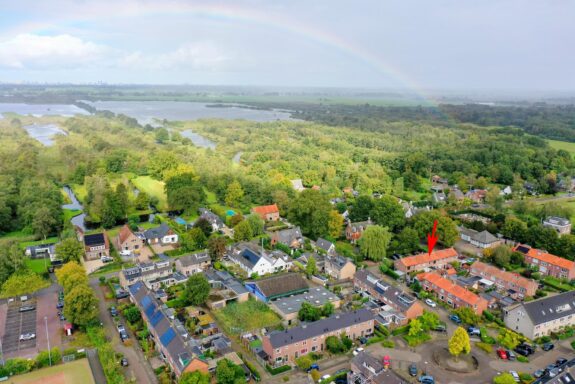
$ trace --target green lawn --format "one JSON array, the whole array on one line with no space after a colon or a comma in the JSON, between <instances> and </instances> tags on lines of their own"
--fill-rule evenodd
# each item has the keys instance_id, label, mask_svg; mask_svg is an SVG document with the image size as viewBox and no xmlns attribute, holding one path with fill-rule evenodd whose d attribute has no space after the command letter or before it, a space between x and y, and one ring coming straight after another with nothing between
<instances>
[{"instance_id":1,"label":"green lawn","mask_svg":"<svg viewBox=\"0 0 575 384\"><path fill-rule=\"evenodd\" d=\"M229 332L236 334L247 331L250 331L267 327L279 327L281 323L279 316L274 312L263 302L252 299L242 303L232 303L228 305L223 309L214 311L214 314L222 326Z\"/></svg>"},{"instance_id":2,"label":"green lawn","mask_svg":"<svg viewBox=\"0 0 575 384\"><path fill-rule=\"evenodd\" d=\"M159 207L157 208L161 211L166 211L168 207L167 204L167 198L164 189L164 182L153 179L149 176L140 176L131 180L134 185L141 191L145 192L149 195L158 198L159 202Z\"/></svg>"},{"instance_id":3,"label":"green lawn","mask_svg":"<svg viewBox=\"0 0 575 384\"><path fill-rule=\"evenodd\" d=\"M41 274L45 272L46 272L47 268L50 264L50 262L49 258L46 258L46 260L42 259L25 259L25 264L28 268L34 272Z\"/></svg>"},{"instance_id":4,"label":"green lawn","mask_svg":"<svg viewBox=\"0 0 575 384\"><path fill-rule=\"evenodd\" d=\"M87 359L81 359L68 363L41 369L25 374L10 377L8 382L12 384L38 384L46 382L47 383L74 383L93 384L94 381L90 367Z\"/></svg>"},{"instance_id":5,"label":"green lawn","mask_svg":"<svg viewBox=\"0 0 575 384\"><path fill-rule=\"evenodd\" d=\"M81 203L84 201L87 194L87 190L85 185L81 184L72 184L71 187L76 197Z\"/></svg>"},{"instance_id":6,"label":"green lawn","mask_svg":"<svg viewBox=\"0 0 575 384\"><path fill-rule=\"evenodd\" d=\"M69 222L72 218L82 213L82 211L80 210L73 210L65 209L63 210L64 216L64 222L65 224Z\"/></svg>"},{"instance_id":7,"label":"green lawn","mask_svg":"<svg viewBox=\"0 0 575 384\"><path fill-rule=\"evenodd\" d=\"M53 244L59 241L58 237L49 237L45 240L27 241L20 242L19 246L22 250L29 246L44 244Z\"/></svg>"},{"instance_id":8,"label":"green lawn","mask_svg":"<svg viewBox=\"0 0 575 384\"><path fill-rule=\"evenodd\" d=\"M206 203L209 204L216 204L217 202L217 198L215 193L210 191L205 188L204 187L204 191L206 195Z\"/></svg>"},{"instance_id":9,"label":"green lawn","mask_svg":"<svg viewBox=\"0 0 575 384\"><path fill-rule=\"evenodd\" d=\"M572 154L570 155L575 155L575 143L571 142L567 142L554 140L547 140L547 141L551 147L558 150L562 149L567 151Z\"/></svg>"}]
</instances>

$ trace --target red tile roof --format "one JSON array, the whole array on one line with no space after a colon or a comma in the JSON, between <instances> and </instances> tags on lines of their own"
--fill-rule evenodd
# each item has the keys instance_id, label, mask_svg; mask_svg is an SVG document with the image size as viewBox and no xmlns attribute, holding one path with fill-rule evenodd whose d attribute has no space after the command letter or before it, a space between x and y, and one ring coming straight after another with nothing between
<instances>
[{"instance_id":1,"label":"red tile roof","mask_svg":"<svg viewBox=\"0 0 575 384\"><path fill-rule=\"evenodd\" d=\"M120 229L118 236L120 246L123 243L133 234L131 230L127 224Z\"/></svg>"},{"instance_id":2,"label":"red tile roof","mask_svg":"<svg viewBox=\"0 0 575 384\"><path fill-rule=\"evenodd\" d=\"M512 283L527 290L537 288L537 284L534 280L528 279L516 273L501 270L493 266L477 261L471 267L472 274L474 274L487 277L491 276L495 277L500 280L507 282ZM483 272L483 275L480 273Z\"/></svg>"},{"instance_id":3,"label":"red tile roof","mask_svg":"<svg viewBox=\"0 0 575 384\"><path fill-rule=\"evenodd\" d=\"M575 266L575 262L568 260L563 258L543 251L535 248L529 248L528 252L525 255L532 258L569 270L573 269ZM512 250L517 251L519 247L527 248L527 246L519 244Z\"/></svg>"},{"instance_id":4,"label":"red tile roof","mask_svg":"<svg viewBox=\"0 0 575 384\"><path fill-rule=\"evenodd\" d=\"M435 286L456 297L468 304L473 306L478 304L481 300L486 300L458 285L449 280L442 277L439 274L432 272L418 274L416 278L420 281L427 281Z\"/></svg>"},{"instance_id":5,"label":"red tile roof","mask_svg":"<svg viewBox=\"0 0 575 384\"><path fill-rule=\"evenodd\" d=\"M278 213L279 215L279 209L276 204L272 204L274 205L261 206L257 206L252 208L252 211L257 214L263 217L268 214Z\"/></svg>"},{"instance_id":6,"label":"red tile roof","mask_svg":"<svg viewBox=\"0 0 575 384\"><path fill-rule=\"evenodd\" d=\"M416 255L402 258L398 261L406 267L409 267L427 263L453 257L459 256L454 248L447 248L449 249L440 250L432 252L430 256L428 253L423 253Z\"/></svg>"}]
</instances>

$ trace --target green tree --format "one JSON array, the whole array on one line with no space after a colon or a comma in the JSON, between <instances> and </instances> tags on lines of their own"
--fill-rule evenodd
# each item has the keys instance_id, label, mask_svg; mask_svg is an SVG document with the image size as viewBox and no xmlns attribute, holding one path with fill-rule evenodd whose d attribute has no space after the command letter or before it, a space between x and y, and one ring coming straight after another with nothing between
<instances>
[{"instance_id":1,"label":"green tree","mask_svg":"<svg viewBox=\"0 0 575 384\"><path fill-rule=\"evenodd\" d=\"M80 260L84 254L84 248L83 244L78 241L74 238L66 238L56 245L55 248L56 255L60 258L66 263L70 261L80 262Z\"/></svg>"},{"instance_id":2,"label":"green tree","mask_svg":"<svg viewBox=\"0 0 575 384\"><path fill-rule=\"evenodd\" d=\"M3 245L0 245L0 284L3 284L12 274L25 268L24 254L16 242L8 242Z\"/></svg>"},{"instance_id":3,"label":"green tree","mask_svg":"<svg viewBox=\"0 0 575 384\"><path fill-rule=\"evenodd\" d=\"M47 287L51 284L39 275L30 271L22 271L24 272L13 273L2 285L2 291L1 293L2 297L7 297L20 296L27 293L30 294Z\"/></svg>"},{"instance_id":4,"label":"green tree","mask_svg":"<svg viewBox=\"0 0 575 384\"><path fill-rule=\"evenodd\" d=\"M202 187L197 180L195 174L189 172L173 176L166 180L165 185L165 190L170 210L177 211L195 212L201 204L205 202L206 198L206 195Z\"/></svg>"},{"instance_id":5,"label":"green tree","mask_svg":"<svg viewBox=\"0 0 575 384\"><path fill-rule=\"evenodd\" d=\"M408 335L413 337L419 335L423 330L422 322L416 318L412 319L409 323L409 328Z\"/></svg>"},{"instance_id":6,"label":"green tree","mask_svg":"<svg viewBox=\"0 0 575 384\"><path fill-rule=\"evenodd\" d=\"M238 207L242 201L244 196L244 192L242 187L240 183L235 181L228 186L225 198L225 202L227 206L234 207Z\"/></svg>"},{"instance_id":7,"label":"green tree","mask_svg":"<svg viewBox=\"0 0 575 384\"><path fill-rule=\"evenodd\" d=\"M207 249L208 247L208 252L213 262L220 260L225 254L226 250L226 239L221 236L213 236L208 240Z\"/></svg>"},{"instance_id":8,"label":"green tree","mask_svg":"<svg viewBox=\"0 0 575 384\"><path fill-rule=\"evenodd\" d=\"M60 284L63 288L65 293L70 291L74 286L81 285L88 285L88 280L85 269L77 263L72 261L67 263L61 268L56 270L56 276Z\"/></svg>"},{"instance_id":9,"label":"green tree","mask_svg":"<svg viewBox=\"0 0 575 384\"><path fill-rule=\"evenodd\" d=\"M249 223L250 226L252 231L252 235L255 237L256 236L262 235L264 232L264 222L259 215L257 215L251 214L253 215L248 215L245 220Z\"/></svg>"},{"instance_id":10,"label":"green tree","mask_svg":"<svg viewBox=\"0 0 575 384\"><path fill-rule=\"evenodd\" d=\"M241 241L246 241L250 240L253 236L251 225L246 220L242 221L233 228L234 230L234 241L238 242Z\"/></svg>"},{"instance_id":11,"label":"green tree","mask_svg":"<svg viewBox=\"0 0 575 384\"><path fill-rule=\"evenodd\" d=\"M376 224L387 227L394 232L405 225L405 215L403 208L395 197L387 195L385 195L378 199L373 200L373 207L370 214L371 220L373 220Z\"/></svg>"},{"instance_id":12,"label":"green tree","mask_svg":"<svg viewBox=\"0 0 575 384\"><path fill-rule=\"evenodd\" d=\"M509 265L511 258L512 251L508 246L504 245L499 245L494 249L492 253L491 258L494 264L500 267L505 267L505 268Z\"/></svg>"},{"instance_id":13,"label":"green tree","mask_svg":"<svg viewBox=\"0 0 575 384\"><path fill-rule=\"evenodd\" d=\"M420 245L418 232L414 229L409 227L405 227L399 234L395 235L391 242L390 248L395 252L401 254L411 254L419 250Z\"/></svg>"},{"instance_id":14,"label":"green tree","mask_svg":"<svg viewBox=\"0 0 575 384\"><path fill-rule=\"evenodd\" d=\"M168 130L166 128L160 127L161 128L157 128L155 134L155 138L157 143L162 144L169 140L170 135L169 134Z\"/></svg>"},{"instance_id":15,"label":"green tree","mask_svg":"<svg viewBox=\"0 0 575 384\"><path fill-rule=\"evenodd\" d=\"M301 356L296 359L296 364L301 370L306 371L310 368L314 361L313 360L310 354L306 354L306 355Z\"/></svg>"},{"instance_id":16,"label":"green tree","mask_svg":"<svg viewBox=\"0 0 575 384\"><path fill-rule=\"evenodd\" d=\"M344 348L344 347L339 337L333 336L328 336L326 339L326 349L330 352L334 354L337 354L342 352Z\"/></svg>"},{"instance_id":17,"label":"green tree","mask_svg":"<svg viewBox=\"0 0 575 384\"><path fill-rule=\"evenodd\" d=\"M306 267L306 274L308 278L309 278L317 273L317 269L316 262L314 257L309 257Z\"/></svg>"},{"instance_id":18,"label":"green tree","mask_svg":"<svg viewBox=\"0 0 575 384\"><path fill-rule=\"evenodd\" d=\"M370 216L371 212L373 208L373 199L368 196L363 195L359 196L351 206L349 210L349 218L352 222L363 221L367 220Z\"/></svg>"},{"instance_id":19,"label":"green tree","mask_svg":"<svg viewBox=\"0 0 575 384\"><path fill-rule=\"evenodd\" d=\"M98 301L94 294L93 290L86 284L80 284L73 287L68 291L65 290L64 303L64 315L70 322L82 328L84 328L92 322L97 319L98 313Z\"/></svg>"},{"instance_id":20,"label":"green tree","mask_svg":"<svg viewBox=\"0 0 575 384\"><path fill-rule=\"evenodd\" d=\"M324 305L321 310L323 318L324 317L328 317L332 315L334 313L335 309L334 305L330 302L329 302L325 304Z\"/></svg>"},{"instance_id":21,"label":"green tree","mask_svg":"<svg viewBox=\"0 0 575 384\"><path fill-rule=\"evenodd\" d=\"M358 242L360 250L363 256L370 260L379 261L385 258L387 248L391 240L392 235L391 235L386 227L382 227L375 225L366 228Z\"/></svg>"},{"instance_id":22,"label":"green tree","mask_svg":"<svg viewBox=\"0 0 575 384\"><path fill-rule=\"evenodd\" d=\"M190 230L182 235L180 239L180 243L181 247L187 251L192 251L205 248L207 241L206 237L201 229L202 228L195 227Z\"/></svg>"},{"instance_id":23,"label":"green tree","mask_svg":"<svg viewBox=\"0 0 575 384\"><path fill-rule=\"evenodd\" d=\"M301 321L311 322L319 320L321 317L322 312L320 308L318 308L307 302L303 302L298 313L298 319Z\"/></svg>"},{"instance_id":24,"label":"green tree","mask_svg":"<svg viewBox=\"0 0 575 384\"><path fill-rule=\"evenodd\" d=\"M200 273L191 275L187 281L186 281L183 293L183 298L186 303L197 306L205 303L209 295L210 291L210 285L208 281L204 275Z\"/></svg>"},{"instance_id":25,"label":"green tree","mask_svg":"<svg viewBox=\"0 0 575 384\"><path fill-rule=\"evenodd\" d=\"M150 197L146 192L140 191L139 192L137 196L136 196L134 204L135 204L136 209L141 210L145 210L149 209L150 201Z\"/></svg>"},{"instance_id":26,"label":"green tree","mask_svg":"<svg viewBox=\"0 0 575 384\"><path fill-rule=\"evenodd\" d=\"M433 329L437 327L440 323L440 322L439 318L437 314L433 312L424 311L424 313L419 317L420 323L421 321L422 328L424 331L428 331Z\"/></svg>"},{"instance_id":27,"label":"green tree","mask_svg":"<svg viewBox=\"0 0 575 384\"><path fill-rule=\"evenodd\" d=\"M450 354L454 356L456 361L461 353L466 354L470 352L471 348L469 336L465 329L459 326L455 331L451 338L449 339L448 344Z\"/></svg>"},{"instance_id":28,"label":"green tree","mask_svg":"<svg viewBox=\"0 0 575 384\"><path fill-rule=\"evenodd\" d=\"M420 239L423 239L432 232L434 221L437 220L437 233L440 242L447 246L452 246L457 240L459 236L455 222L443 213L437 210L433 210L420 213L413 217L412 227L417 231Z\"/></svg>"},{"instance_id":29,"label":"green tree","mask_svg":"<svg viewBox=\"0 0 575 384\"><path fill-rule=\"evenodd\" d=\"M141 318L141 313L137 307L132 305L124 310L123 313L124 316L129 323L134 324L138 322L142 317Z\"/></svg>"},{"instance_id":30,"label":"green tree","mask_svg":"<svg viewBox=\"0 0 575 384\"><path fill-rule=\"evenodd\" d=\"M342 234L342 231L344 223L344 218L339 212L335 210L331 210L329 214L328 223L328 232L329 236L335 239L339 238Z\"/></svg>"},{"instance_id":31,"label":"green tree","mask_svg":"<svg viewBox=\"0 0 575 384\"><path fill-rule=\"evenodd\" d=\"M210 236L213 230L212 224L205 218L201 217L192 225L196 228L200 228L206 237Z\"/></svg>"},{"instance_id":32,"label":"green tree","mask_svg":"<svg viewBox=\"0 0 575 384\"><path fill-rule=\"evenodd\" d=\"M195 371L183 373L178 382L178 384L209 384L210 382L210 376L209 374L205 374L199 371Z\"/></svg>"},{"instance_id":33,"label":"green tree","mask_svg":"<svg viewBox=\"0 0 575 384\"><path fill-rule=\"evenodd\" d=\"M474 310L468 307L460 307L453 311L461 320L464 323L470 325L474 325L478 324L480 320L480 316L476 314Z\"/></svg>"},{"instance_id":34,"label":"green tree","mask_svg":"<svg viewBox=\"0 0 575 384\"><path fill-rule=\"evenodd\" d=\"M517 333L505 328L501 328L499 334L497 338L498 343L504 347L509 349L513 349L522 342L522 337Z\"/></svg>"},{"instance_id":35,"label":"green tree","mask_svg":"<svg viewBox=\"0 0 575 384\"><path fill-rule=\"evenodd\" d=\"M326 197L322 195L319 191L311 189L306 189L297 195L290 205L288 212L288 218L290 222L299 225L304 235L310 236L315 239L327 235L329 229L328 225L330 213L332 209L331 205Z\"/></svg>"},{"instance_id":36,"label":"green tree","mask_svg":"<svg viewBox=\"0 0 575 384\"><path fill-rule=\"evenodd\" d=\"M48 235L54 232L58 229L60 221L59 222L58 217L54 217L54 212L47 207L40 207L36 212L33 219L32 226L35 234L45 239L46 239Z\"/></svg>"},{"instance_id":37,"label":"green tree","mask_svg":"<svg viewBox=\"0 0 575 384\"><path fill-rule=\"evenodd\" d=\"M118 218L125 218L129 209L130 202L127 189L125 183L120 183L116 186L115 195L115 199L117 204Z\"/></svg>"},{"instance_id":38,"label":"green tree","mask_svg":"<svg viewBox=\"0 0 575 384\"><path fill-rule=\"evenodd\" d=\"M496 384L516 384L514 377L509 373L508 372L504 372L499 375L495 376L493 379L493 383Z\"/></svg>"},{"instance_id":39,"label":"green tree","mask_svg":"<svg viewBox=\"0 0 575 384\"><path fill-rule=\"evenodd\" d=\"M216 373L215 373L217 384L236 384L245 383L245 374L242 368L234 363L227 359L223 359L218 362L216 368Z\"/></svg>"}]
</instances>

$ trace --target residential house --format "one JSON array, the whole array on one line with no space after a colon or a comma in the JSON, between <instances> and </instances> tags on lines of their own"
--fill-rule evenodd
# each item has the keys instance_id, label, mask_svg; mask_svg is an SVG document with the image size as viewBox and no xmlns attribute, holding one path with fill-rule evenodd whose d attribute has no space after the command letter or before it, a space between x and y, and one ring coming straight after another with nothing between
<instances>
[{"instance_id":1,"label":"residential house","mask_svg":"<svg viewBox=\"0 0 575 384\"><path fill-rule=\"evenodd\" d=\"M317 270L321 272L325 271L325 261L326 257L325 255L314 252L304 252L296 261L300 263L305 267L306 267L309 259L312 258L315 260Z\"/></svg>"},{"instance_id":2,"label":"residential house","mask_svg":"<svg viewBox=\"0 0 575 384\"><path fill-rule=\"evenodd\" d=\"M263 349L266 354L268 363L272 366L278 366L290 363L294 363L297 358L312 352L321 353L326 349L326 339L330 336L339 336L344 333L353 340L371 335L374 330L374 317L370 310L363 309L352 312L337 314L325 319L305 324L283 331L273 331L264 336L262 340Z\"/></svg>"},{"instance_id":3,"label":"residential house","mask_svg":"<svg viewBox=\"0 0 575 384\"><path fill-rule=\"evenodd\" d=\"M56 244L52 243L53 244L42 244L30 246L27 246L25 250L25 255L32 259L42 259L46 258L52 261L57 260L56 249L55 251Z\"/></svg>"},{"instance_id":4,"label":"residential house","mask_svg":"<svg viewBox=\"0 0 575 384\"><path fill-rule=\"evenodd\" d=\"M308 303L315 307L323 307L326 303L331 303L335 309L339 308L341 303L341 298L323 287L313 287L306 292L279 298L268 303L281 317L287 327L298 321L298 313L303 303Z\"/></svg>"},{"instance_id":5,"label":"residential house","mask_svg":"<svg viewBox=\"0 0 575 384\"><path fill-rule=\"evenodd\" d=\"M329 255L335 255L336 253L336 249L335 244L329 241L322 238L318 238L316 242L316 247L324 252Z\"/></svg>"},{"instance_id":6,"label":"residential house","mask_svg":"<svg viewBox=\"0 0 575 384\"><path fill-rule=\"evenodd\" d=\"M258 215L262 220L267 221L278 221L280 218L279 207L275 204L264 206L256 206L251 209L251 213Z\"/></svg>"},{"instance_id":7,"label":"residential house","mask_svg":"<svg viewBox=\"0 0 575 384\"><path fill-rule=\"evenodd\" d=\"M120 230L118 234L115 239L115 244L118 251L129 251L136 254L139 254L141 249L145 243L145 238L141 235L133 233L128 225L124 225Z\"/></svg>"},{"instance_id":8,"label":"residential house","mask_svg":"<svg viewBox=\"0 0 575 384\"><path fill-rule=\"evenodd\" d=\"M181 256L175 261L176 270L185 276L189 276L193 274L201 272L205 270L210 267L211 263L211 259L208 253L204 251L204 252Z\"/></svg>"},{"instance_id":9,"label":"residential house","mask_svg":"<svg viewBox=\"0 0 575 384\"><path fill-rule=\"evenodd\" d=\"M170 260L153 263L141 263L136 265L136 266L124 269L119 274L120 285L125 288L135 283L140 281L145 283L149 289L152 289L148 283L159 278L166 278L172 274L172 268Z\"/></svg>"},{"instance_id":10,"label":"residential house","mask_svg":"<svg viewBox=\"0 0 575 384\"><path fill-rule=\"evenodd\" d=\"M199 218L207 220L212 226L212 230L213 232L217 232L221 230L225 227L225 225L222 219L217 215L208 209L206 208L199 208L199 212L200 216Z\"/></svg>"},{"instance_id":11,"label":"residential house","mask_svg":"<svg viewBox=\"0 0 575 384\"><path fill-rule=\"evenodd\" d=\"M449 196L452 196L456 199L454 200L460 201L464 200L465 196L465 194L456 186L452 186L454 187L450 188Z\"/></svg>"},{"instance_id":12,"label":"residential house","mask_svg":"<svg viewBox=\"0 0 575 384\"><path fill-rule=\"evenodd\" d=\"M185 328L173 325L170 321L170 317L167 313L167 307L157 300L149 289L141 282L137 282L129 287L130 297L131 301L140 309L143 319L150 334L150 338L161 359L167 363L171 370L178 377L187 372L199 371L203 373L208 373L209 366L208 363L199 357L199 350L192 347L186 337Z\"/></svg>"},{"instance_id":13,"label":"residential house","mask_svg":"<svg viewBox=\"0 0 575 384\"><path fill-rule=\"evenodd\" d=\"M295 180L291 180L292 188L298 192L305 190L305 188L301 179L293 179Z\"/></svg>"},{"instance_id":14,"label":"residential house","mask_svg":"<svg viewBox=\"0 0 575 384\"><path fill-rule=\"evenodd\" d=\"M353 261L348 258L338 255L328 255L325 259L324 266L324 270L325 274L338 281L343 280L352 280L356 272L356 266Z\"/></svg>"},{"instance_id":15,"label":"residential house","mask_svg":"<svg viewBox=\"0 0 575 384\"><path fill-rule=\"evenodd\" d=\"M434 192L432 196L432 199L435 203L439 204L444 203L447 201L447 196L445 193L441 192Z\"/></svg>"},{"instance_id":16,"label":"residential house","mask_svg":"<svg viewBox=\"0 0 575 384\"><path fill-rule=\"evenodd\" d=\"M513 195L512 194L512 188L510 186L506 186L502 191L501 189L500 195L505 196Z\"/></svg>"},{"instance_id":17,"label":"residential house","mask_svg":"<svg viewBox=\"0 0 575 384\"><path fill-rule=\"evenodd\" d=\"M204 270L204 275L210 284L211 288L211 292L207 302L207 306L212 309L220 309L233 302L243 302L249 300L249 293L243 285L226 271L220 271L213 269Z\"/></svg>"},{"instance_id":18,"label":"residential house","mask_svg":"<svg viewBox=\"0 0 575 384\"><path fill-rule=\"evenodd\" d=\"M165 223L162 223L160 226L153 228L147 230L143 232L144 237L149 244L160 244L164 245L171 244L177 244L179 239L177 233Z\"/></svg>"},{"instance_id":19,"label":"residential house","mask_svg":"<svg viewBox=\"0 0 575 384\"><path fill-rule=\"evenodd\" d=\"M575 326L575 291L567 292L551 296L528 302L520 303L510 307L505 308L503 312L505 325L510 329L522 334L528 338L533 339L544 336L548 336L551 332L555 332L567 326Z\"/></svg>"},{"instance_id":20,"label":"residential house","mask_svg":"<svg viewBox=\"0 0 575 384\"><path fill-rule=\"evenodd\" d=\"M410 218L421 212L428 211L432 210L430 206L421 207L417 207L410 201L411 202L399 201L402 206L405 213L405 218L409 219Z\"/></svg>"},{"instance_id":21,"label":"residential house","mask_svg":"<svg viewBox=\"0 0 575 384\"><path fill-rule=\"evenodd\" d=\"M108 257L110 256L110 247L108 238L105 232L103 233L98 233L83 235L83 240L85 248L85 256L86 260L93 260L98 259L105 256Z\"/></svg>"},{"instance_id":22,"label":"residential house","mask_svg":"<svg viewBox=\"0 0 575 384\"><path fill-rule=\"evenodd\" d=\"M347 224L345 232L347 240L354 244L361 238L361 236L365 229L373 224L369 217L367 221L352 223L349 219Z\"/></svg>"},{"instance_id":23,"label":"residential house","mask_svg":"<svg viewBox=\"0 0 575 384\"><path fill-rule=\"evenodd\" d=\"M427 268L441 269L446 267L451 263L458 260L458 252L453 248L448 248L446 249L433 251L431 254L425 253L405 257L395 261L394 264L396 270L406 273L423 270Z\"/></svg>"},{"instance_id":24,"label":"residential house","mask_svg":"<svg viewBox=\"0 0 575 384\"><path fill-rule=\"evenodd\" d=\"M524 262L531 267L537 267L539 272L544 275L546 275L561 279L564 278L570 280L575 278L575 262L559 257L538 249L532 248L526 245L518 244L513 250L524 254Z\"/></svg>"},{"instance_id":25,"label":"residential house","mask_svg":"<svg viewBox=\"0 0 575 384\"><path fill-rule=\"evenodd\" d=\"M482 203L486 197L487 191L483 189L472 189L465 194L465 197L471 200L476 203Z\"/></svg>"},{"instance_id":26,"label":"residential house","mask_svg":"<svg viewBox=\"0 0 575 384\"><path fill-rule=\"evenodd\" d=\"M258 299L264 302L269 302L269 301L292 295L300 294L308 291L309 287L304 278L299 273L289 273L269 277L245 283L245 288Z\"/></svg>"},{"instance_id":27,"label":"residential house","mask_svg":"<svg viewBox=\"0 0 575 384\"><path fill-rule=\"evenodd\" d=\"M448 186L448 179L440 176L439 175L436 175L432 176L432 183L437 184Z\"/></svg>"},{"instance_id":28,"label":"residential house","mask_svg":"<svg viewBox=\"0 0 575 384\"><path fill-rule=\"evenodd\" d=\"M362 351L351 359L351 368L347 375L347 382L350 383L373 384L405 384L406 382L388 367L384 367L382 360L377 358L366 352Z\"/></svg>"},{"instance_id":29,"label":"residential house","mask_svg":"<svg viewBox=\"0 0 575 384\"><path fill-rule=\"evenodd\" d=\"M417 280L421 283L422 287L425 291L436 293L438 299L446 303L456 309L462 307L467 307L472 309L476 314L481 315L488 306L487 300L443 277L437 273L433 272L425 272L417 275Z\"/></svg>"},{"instance_id":30,"label":"residential house","mask_svg":"<svg viewBox=\"0 0 575 384\"><path fill-rule=\"evenodd\" d=\"M272 247L273 246L278 243L287 246L292 249L299 249L303 247L304 243L304 239L300 227L292 227L294 228L285 229L270 233L271 243Z\"/></svg>"},{"instance_id":31,"label":"residential house","mask_svg":"<svg viewBox=\"0 0 575 384\"><path fill-rule=\"evenodd\" d=\"M505 271L485 263L477 261L472 264L469 271L472 276L479 276L483 279L490 281L494 284L498 291L506 293L516 299L522 299L534 296L538 287L538 283L531 279L526 278L516 273Z\"/></svg>"},{"instance_id":32,"label":"residential house","mask_svg":"<svg viewBox=\"0 0 575 384\"><path fill-rule=\"evenodd\" d=\"M293 263L290 257L282 251L278 250L269 252L262 248L258 248L254 243L239 243L227 253L229 260L236 264L250 276L254 274L261 276L271 273L291 269Z\"/></svg>"},{"instance_id":33,"label":"residential house","mask_svg":"<svg viewBox=\"0 0 575 384\"><path fill-rule=\"evenodd\" d=\"M479 232L470 228L466 228L462 226L458 228L462 240L467 242L476 247L484 249L488 248L492 248L497 246L501 244L501 240L486 230Z\"/></svg>"},{"instance_id":34,"label":"residential house","mask_svg":"<svg viewBox=\"0 0 575 384\"><path fill-rule=\"evenodd\" d=\"M400 325L404 325L410 320L423 314L423 306L416 298L398 288L390 285L365 269L356 272L354 279L354 288L367 292L371 297L382 302L384 306L380 315L377 319L381 318L385 319L384 325L392 323Z\"/></svg>"},{"instance_id":35,"label":"residential house","mask_svg":"<svg viewBox=\"0 0 575 384\"><path fill-rule=\"evenodd\" d=\"M559 235L570 234L572 226L569 220L561 217L552 216L547 218L543 221L543 226L551 228L557 231Z\"/></svg>"}]
</instances>

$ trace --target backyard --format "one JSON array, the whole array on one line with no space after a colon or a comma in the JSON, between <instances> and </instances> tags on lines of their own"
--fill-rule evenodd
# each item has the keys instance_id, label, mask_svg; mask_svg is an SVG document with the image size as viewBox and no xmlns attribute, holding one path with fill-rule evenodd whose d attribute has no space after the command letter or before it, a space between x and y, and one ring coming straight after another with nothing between
<instances>
[{"instance_id":1,"label":"backyard","mask_svg":"<svg viewBox=\"0 0 575 384\"><path fill-rule=\"evenodd\" d=\"M222 327L230 333L237 334L242 332L255 330L267 327L275 328L280 326L281 322L279 316L268 307L265 303L251 299L242 303L233 303L220 310L214 311L214 314Z\"/></svg>"}]
</instances>

